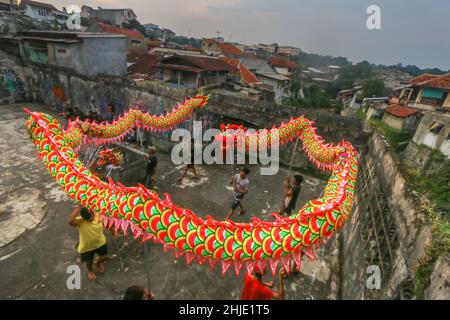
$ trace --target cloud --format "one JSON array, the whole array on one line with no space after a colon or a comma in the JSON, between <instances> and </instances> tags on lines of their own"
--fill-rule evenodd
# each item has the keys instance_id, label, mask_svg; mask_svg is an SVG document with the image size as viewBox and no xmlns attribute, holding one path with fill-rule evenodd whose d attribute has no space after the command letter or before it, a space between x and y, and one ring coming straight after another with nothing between
<instances>
[{"instance_id":1,"label":"cloud","mask_svg":"<svg viewBox=\"0 0 450 320\"><path fill-rule=\"evenodd\" d=\"M179 34L199 37L216 35L216 31L221 31L227 40L231 33L233 40L247 43L274 42L299 46L306 51L324 54L347 56L354 61L367 60L376 63L393 64L401 62L405 64L416 64L423 67L434 66L450 69L450 44L447 40L450 21L447 16L450 11L450 2L446 0L434 0L432 6L428 1L416 0L379 0L375 1L382 9L382 30L370 31L366 28L366 10L369 5L373 4L374 0L183 0L105 0L101 1L81 0L57 0L51 2L59 7L75 4L80 5L84 4L96 7L100 5L106 8L133 8L141 23L152 22L173 30Z\"/></svg>"}]
</instances>

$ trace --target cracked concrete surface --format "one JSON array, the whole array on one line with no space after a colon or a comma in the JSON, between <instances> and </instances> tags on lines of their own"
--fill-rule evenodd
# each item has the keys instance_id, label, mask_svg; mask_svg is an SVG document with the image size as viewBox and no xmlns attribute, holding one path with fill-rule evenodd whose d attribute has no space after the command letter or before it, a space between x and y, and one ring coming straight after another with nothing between
<instances>
[{"instance_id":1,"label":"cracked concrete surface","mask_svg":"<svg viewBox=\"0 0 450 320\"><path fill-rule=\"evenodd\" d=\"M208 267L196 264L186 267L184 259L176 260L172 253L164 253L160 244L149 244L148 258L144 260L144 246L133 240L131 235L114 237L107 231L110 260L106 265L107 271L94 282L89 282L74 247L77 240L77 231L66 224L66 219L72 208L72 203L52 179L41 162L36 160L36 152L25 129L26 114L22 111L23 105L0 106L0 170L1 174L0 191L0 299L120 299L127 287L135 284L146 285L149 273L151 290L155 293L157 299L240 299L243 281L243 271L238 278L231 272L221 278L218 265L212 273ZM196 182L187 177L181 186L176 181L180 174L167 155L160 154L156 182L159 194L170 193L176 204L193 210L203 217L209 214L223 220L229 207L232 196L227 184L232 172L230 166L199 166L202 179ZM317 261L309 261L304 257L301 273L290 277L286 281L286 299L334 299L336 295L336 255L337 241L334 237L316 253ZM238 222L248 222L253 215L265 220L272 220L270 213L278 209L281 203L283 180L287 172L283 169L276 177L264 177L259 175L257 167L252 166L250 193L243 202L249 214L233 218ZM320 196L325 182L307 177L302 190L299 206L307 200ZM81 290L67 290L67 268L72 265L79 265L82 271ZM31 110L42 111L55 115L49 108L38 105L26 105ZM265 280L270 280L271 276L267 274ZM138 181L130 181L130 186Z\"/></svg>"}]
</instances>

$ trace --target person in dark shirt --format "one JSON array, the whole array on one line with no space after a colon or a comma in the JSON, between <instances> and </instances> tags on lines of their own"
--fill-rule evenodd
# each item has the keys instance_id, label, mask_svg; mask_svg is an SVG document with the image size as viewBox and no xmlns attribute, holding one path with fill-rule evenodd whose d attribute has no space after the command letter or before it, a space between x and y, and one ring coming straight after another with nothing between
<instances>
[{"instance_id":1,"label":"person in dark shirt","mask_svg":"<svg viewBox=\"0 0 450 320\"><path fill-rule=\"evenodd\" d=\"M105 121L107 121L111 123L115 120L115 109L112 105L108 105L107 110L106 116L105 117Z\"/></svg>"},{"instance_id":2,"label":"person in dark shirt","mask_svg":"<svg viewBox=\"0 0 450 320\"><path fill-rule=\"evenodd\" d=\"M66 118L71 121L74 121L81 116L81 112L80 112L79 108L75 107L76 108L69 108L68 111L65 112L60 114L62 116Z\"/></svg>"},{"instance_id":3,"label":"person in dark shirt","mask_svg":"<svg viewBox=\"0 0 450 320\"><path fill-rule=\"evenodd\" d=\"M146 157L146 171L147 176L146 178L145 187L153 190L154 188L155 176L157 164L158 161L156 155L156 148L150 146L148 155Z\"/></svg>"},{"instance_id":4,"label":"person in dark shirt","mask_svg":"<svg viewBox=\"0 0 450 320\"><path fill-rule=\"evenodd\" d=\"M123 300L154 300L154 295L148 290L141 286L132 286L128 288L127 288L126 292L123 298Z\"/></svg>"},{"instance_id":5,"label":"person in dark shirt","mask_svg":"<svg viewBox=\"0 0 450 320\"><path fill-rule=\"evenodd\" d=\"M192 171L194 175L194 179L198 179L197 172L195 166L195 144L193 139L191 142L191 146L190 157L191 155L190 163L186 165L187 166L183 169L182 174L178 179L178 182L181 183L182 181L187 175L189 171Z\"/></svg>"},{"instance_id":6,"label":"person in dark shirt","mask_svg":"<svg viewBox=\"0 0 450 320\"><path fill-rule=\"evenodd\" d=\"M290 198L289 202L286 206L285 212L287 215L291 215L293 210L295 210L297 201L301 190L301 183L302 183L304 179L301 175L296 175L293 180L293 184L289 190L285 193L286 198Z\"/></svg>"}]
</instances>

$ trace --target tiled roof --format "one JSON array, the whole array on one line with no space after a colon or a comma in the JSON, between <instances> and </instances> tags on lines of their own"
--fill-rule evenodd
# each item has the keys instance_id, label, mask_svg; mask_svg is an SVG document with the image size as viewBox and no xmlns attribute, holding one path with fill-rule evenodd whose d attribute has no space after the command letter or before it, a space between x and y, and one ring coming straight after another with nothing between
<instances>
[{"instance_id":1,"label":"tiled roof","mask_svg":"<svg viewBox=\"0 0 450 320\"><path fill-rule=\"evenodd\" d=\"M288 59L276 56L271 56L268 61L271 65L275 67L280 67L292 69L298 68L299 66L298 64L289 60Z\"/></svg>"},{"instance_id":2,"label":"tiled roof","mask_svg":"<svg viewBox=\"0 0 450 320\"><path fill-rule=\"evenodd\" d=\"M236 71L239 71L241 79L246 83L249 84L255 84L260 83L260 82L254 74L243 65L239 59L229 58L223 57L222 60L235 68Z\"/></svg>"},{"instance_id":3,"label":"tiled roof","mask_svg":"<svg viewBox=\"0 0 450 320\"><path fill-rule=\"evenodd\" d=\"M450 73L446 73L448 74L440 75L424 74L411 80L411 83L415 85L430 88L434 88L441 89L450 90Z\"/></svg>"},{"instance_id":4,"label":"tiled roof","mask_svg":"<svg viewBox=\"0 0 450 320\"><path fill-rule=\"evenodd\" d=\"M218 42L218 44L222 52L222 53L230 55L242 56L246 56L247 54L235 46L229 43L222 42Z\"/></svg>"},{"instance_id":5,"label":"tiled roof","mask_svg":"<svg viewBox=\"0 0 450 320\"><path fill-rule=\"evenodd\" d=\"M175 55L168 58L163 59L162 63L165 64L182 65L184 62L195 67L208 71L232 71L233 67L228 64L220 59L206 56L195 55Z\"/></svg>"},{"instance_id":6,"label":"tiled roof","mask_svg":"<svg viewBox=\"0 0 450 320\"><path fill-rule=\"evenodd\" d=\"M411 108L402 106L401 105L397 105L393 104L395 105L391 105L386 108L386 112L397 117L402 118L407 118L418 113L418 110L416 109Z\"/></svg>"},{"instance_id":7,"label":"tiled roof","mask_svg":"<svg viewBox=\"0 0 450 320\"><path fill-rule=\"evenodd\" d=\"M430 80L436 77L438 75L428 74L423 74L410 80L410 83L418 85L425 82Z\"/></svg>"},{"instance_id":8,"label":"tiled roof","mask_svg":"<svg viewBox=\"0 0 450 320\"><path fill-rule=\"evenodd\" d=\"M421 85L430 88L434 88L441 89L450 90L450 73L448 73L443 75L435 77L432 79Z\"/></svg>"},{"instance_id":9,"label":"tiled roof","mask_svg":"<svg viewBox=\"0 0 450 320\"><path fill-rule=\"evenodd\" d=\"M127 56L127 61L130 62L134 63L133 65L129 67L128 72L131 74L145 74L150 75L154 73L155 71L153 65L159 62L159 57L154 55L148 54L143 54L129 53Z\"/></svg>"},{"instance_id":10,"label":"tiled roof","mask_svg":"<svg viewBox=\"0 0 450 320\"><path fill-rule=\"evenodd\" d=\"M124 28L117 27L104 23L100 22L96 22L102 30L107 33L121 34L127 36L127 37L136 39L145 40L145 37L139 32L138 31Z\"/></svg>"}]
</instances>

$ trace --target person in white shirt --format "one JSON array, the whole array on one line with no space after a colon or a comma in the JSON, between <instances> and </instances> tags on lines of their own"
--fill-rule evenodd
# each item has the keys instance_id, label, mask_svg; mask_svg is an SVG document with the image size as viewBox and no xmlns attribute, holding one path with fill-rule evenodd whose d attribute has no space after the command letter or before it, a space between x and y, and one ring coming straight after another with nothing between
<instances>
[{"instance_id":1,"label":"person in white shirt","mask_svg":"<svg viewBox=\"0 0 450 320\"><path fill-rule=\"evenodd\" d=\"M250 182L248 178L250 171L248 168L243 168L240 173L232 177L230 185L233 185L233 199L231 208L227 216L227 220L231 219L232 216L237 208L238 207L240 208L239 215L245 214L245 211L241 202L246 194L248 194L249 190L249 186Z\"/></svg>"}]
</instances>

